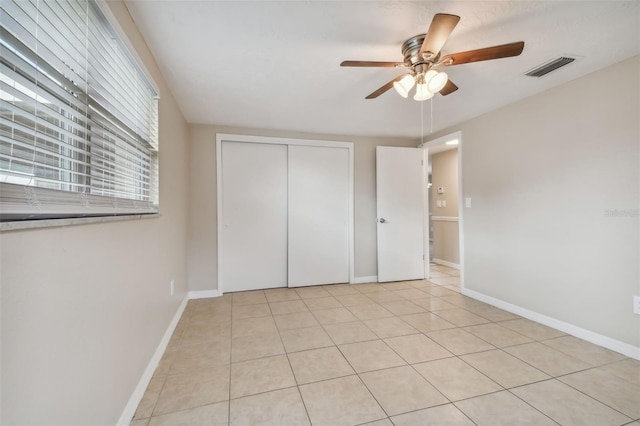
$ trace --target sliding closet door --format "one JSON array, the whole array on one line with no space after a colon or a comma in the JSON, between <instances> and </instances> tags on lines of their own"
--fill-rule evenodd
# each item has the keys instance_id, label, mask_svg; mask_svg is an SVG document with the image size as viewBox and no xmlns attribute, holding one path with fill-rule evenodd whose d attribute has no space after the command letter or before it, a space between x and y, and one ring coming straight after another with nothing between
<instances>
[{"instance_id":1,"label":"sliding closet door","mask_svg":"<svg viewBox=\"0 0 640 426\"><path fill-rule=\"evenodd\" d=\"M222 142L221 150L222 162L222 223L220 239L221 246L219 256L220 278L224 292L280 287L287 287L287 145L232 142Z\"/></svg>"},{"instance_id":2,"label":"sliding closet door","mask_svg":"<svg viewBox=\"0 0 640 426\"><path fill-rule=\"evenodd\" d=\"M288 160L288 252L288 279L289 287L349 282L349 151L345 148L322 147L289 145Z\"/></svg>"}]
</instances>

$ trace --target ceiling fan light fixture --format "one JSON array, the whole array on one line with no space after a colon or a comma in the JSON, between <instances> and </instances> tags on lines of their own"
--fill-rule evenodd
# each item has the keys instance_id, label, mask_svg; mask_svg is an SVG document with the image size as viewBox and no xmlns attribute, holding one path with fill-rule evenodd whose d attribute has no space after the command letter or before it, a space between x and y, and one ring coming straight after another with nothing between
<instances>
[{"instance_id":1,"label":"ceiling fan light fixture","mask_svg":"<svg viewBox=\"0 0 640 426\"><path fill-rule=\"evenodd\" d=\"M448 76L445 72L432 70L428 70L427 74L434 72L434 74L427 79L427 77L425 74L425 82L430 92L437 93L444 88L448 80Z\"/></svg>"},{"instance_id":2,"label":"ceiling fan light fixture","mask_svg":"<svg viewBox=\"0 0 640 426\"><path fill-rule=\"evenodd\" d=\"M424 101L429 99L433 97L434 93L430 92L427 86L427 84L418 84L416 87L416 92L413 99L417 101Z\"/></svg>"},{"instance_id":3,"label":"ceiling fan light fixture","mask_svg":"<svg viewBox=\"0 0 640 426\"><path fill-rule=\"evenodd\" d=\"M407 74L400 79L400 80L393 83L393 86L400 96L406 99L409 93L415 83L415 78L412 74Z\"/></svg>"}]
</instances>

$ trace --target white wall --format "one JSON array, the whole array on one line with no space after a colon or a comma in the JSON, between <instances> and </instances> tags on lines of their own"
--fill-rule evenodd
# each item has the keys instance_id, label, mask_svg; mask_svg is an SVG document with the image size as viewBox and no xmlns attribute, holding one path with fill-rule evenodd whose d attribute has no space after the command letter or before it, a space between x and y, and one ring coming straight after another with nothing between
<instances>
[{"instance_id":1,"label":"white wall","mask_svg":"<svg viewBox=\"0 0 640 426\"><path fill-rule=\"evenodd\" d=\"M464 197L472 197L473 208L464 210L464 264L466 288L636 347L640 347L640 317L632 313L632 294L640 294L639 208L640 132L640 58L636 57L441 132L434 137L462 130L462 189ZM629 216L609 217L607 210L626 211Z\"/></svg>"},{"instance_id":2,"label":"white wall","mask_svg":"<svg viewBox=\"0 0 640 426\"><path fill-rule=\"evenodd\" d=\"M188 190L187 126L143 41L123 4L119 1L109 1L111 8L160 86L160 196L161 218L6 232L0 235L1 282L2 382L2 415L0 423L6 425L46 424L75 425L104 425L116 423L150 359L187 291L187 212ZM175 278L176 294L169 297L169 281Z\"/></svg>"},{"instance_id":3,"label":"white wall","mask_svg":"<svg viewBox=\"0 0 640 426\"><path fill-rule=\"evenodd\" d=\"M354 142L354 174L355 198L354 203L355 227L355 278L377 276L375 173L375 147L379 145L388 146L416 146L415 140L309 134L293 132L239 128L193 124L189 126L189 150L191 192L189 218L189 291L199 291L217 289L216 172L215 145L215 133L225 133L308 139L333 140Z\"/></svg>"}]
</instances>

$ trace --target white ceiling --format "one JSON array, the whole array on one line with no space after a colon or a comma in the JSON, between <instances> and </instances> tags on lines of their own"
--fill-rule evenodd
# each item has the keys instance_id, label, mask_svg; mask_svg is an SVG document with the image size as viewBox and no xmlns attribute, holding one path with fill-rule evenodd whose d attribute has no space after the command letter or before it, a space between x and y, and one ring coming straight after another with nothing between
<instances>
[{"instance_id":1,"label":"white ceiling","mask_svg":"<svg viewBox=\"0 0 640 426\"><path fill-rule=\"evenodd\" d=\"M437 131L566 82L640 53L640 1L452 1L432 2L384 1L246 1L124 0L147 43L188 122L343 135L368 135L419 138L423 132ZM445 70L460 89L447 97L437 96L423 103L401 98L393 89L373 100L364 100L365 96L403 71L392 68L340 68L339 63L344 60L402 61L401 44L408 38L426 31L434 13L459 14L461 20L443 50L443 54L452 53L523 40L527 44L519 57L449 67ZM582 56L579 60L542 78L525 77L525 72L551 59L567 54Z\"/></svg>"}]
</instances>

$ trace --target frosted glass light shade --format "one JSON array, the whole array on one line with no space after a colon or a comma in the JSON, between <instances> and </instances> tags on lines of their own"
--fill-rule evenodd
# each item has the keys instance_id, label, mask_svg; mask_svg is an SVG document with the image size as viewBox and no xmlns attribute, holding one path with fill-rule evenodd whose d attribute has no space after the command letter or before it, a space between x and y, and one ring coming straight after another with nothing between
<instances>
[{"instance_id":1,"label":"frosted glass light shade","mask_svg":"<svg viewBox=\"0 0 640 426\"><path fill-rule=\"evenodd\" d=\"M428 85L431 79L438 74L438 71L433 69L430 69L425 73L421 82Z\"/></svg>"},{"instance_id":2,"label":"frosted glass light shade","mask_svg":"<svg viewBox=\"0 0 640 426\"><path fill-rule=\"evenodd\" d=\"M430 92L435 93L439 92L446 84L448 80L448 76L445 72L440 71L435 73L428 81L425 77L425 81ZM428 73L432 71L431 69Z\"/></svg>"},{"instance_id":3,"label":"frosted glass light shade","mask_svg":"<svg viewBox=\"0 0 640 426\"><path fill-rule=\"evenodd\" d=\"M433 93L428 90L427 84L418 84L416 87L416 92L414 96L414 100L419 101L424 101L429 99L433 97Z\"/></svg>"},{"instance_id":4,"label":"frosted glass light shade","mask_svg":"<svg viewBox=\"0 0 640 426\"><path fill-rule=\"evenodd\" d=\"M408 75L403 76L400 80L393 83L393 86L400 96L407 98L409 92L415 83L415 77L410 74L406 74Z\"/></svg>"}]
</instances>

